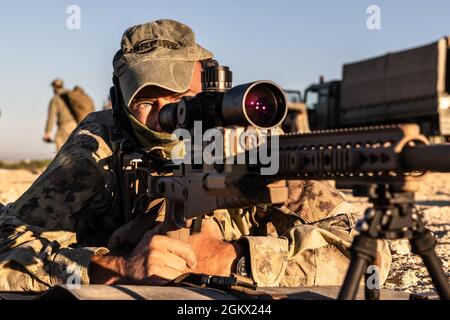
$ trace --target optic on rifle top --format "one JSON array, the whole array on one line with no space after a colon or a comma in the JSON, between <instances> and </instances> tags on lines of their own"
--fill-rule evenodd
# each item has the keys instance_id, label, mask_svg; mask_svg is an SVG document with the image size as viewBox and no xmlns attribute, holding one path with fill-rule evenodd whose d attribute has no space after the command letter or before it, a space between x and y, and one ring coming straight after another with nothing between
<instances>
[{"instance_id":1,"label":"optic on rifle top","mask_svg":"<svg viewBox=\"0 0 450 320\"><path fill-rule=\"evenodd\" d=\"M172 132L179 128L190 130L194 125L194 121L202 121L204 130L215 127L240 126L250 126L267 129L280 125L284 120L287 114L286 96L281 87L272 81L258 81L237 86L232 89L232 72L226 66L219 66L217 62L213 61L204 66L202 74L202 84L203 92L194 97L183 97L179 102L169 104L163 107L159 114L159 121L162 129L167 132Z\"/></svg>"}]
</instances>

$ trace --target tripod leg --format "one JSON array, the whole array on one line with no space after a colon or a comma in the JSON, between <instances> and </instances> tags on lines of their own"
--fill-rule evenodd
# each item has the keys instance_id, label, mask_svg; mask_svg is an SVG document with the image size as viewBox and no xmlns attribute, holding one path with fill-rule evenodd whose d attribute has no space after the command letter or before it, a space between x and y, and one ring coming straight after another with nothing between
<instances>
[{"instance_id":1,"label":"tripod leg","mask_svg":"<svg viewBox=\"0 0 450 320\"><path fill-rule=\"evenodd\" d=\"M377 240L365 234L355 237L351 250L352 257L349 268L346 275L345 280L338 297L339 300L354 300L356 296L362 276L366 271L368 265L375 261L376 256Z\"/></svg>"},{"instance_id":2,"label":"tripod leg","mask_svg":"<svg viewBox=\"0 0 450 320\"><path fill-rule=\"evenodd\" d=\"M425 229L424 231L420 232L415 232L413 237L411 240L412 249L413 253L418 254L422 258L427 269L437 290L439 295L442 300L450 300L450 286L447 277L442 268L442 264L439 258L436 254L435 250L436 246L436 240L433 236L430 231Z\"/></svg>"}]
</instances>

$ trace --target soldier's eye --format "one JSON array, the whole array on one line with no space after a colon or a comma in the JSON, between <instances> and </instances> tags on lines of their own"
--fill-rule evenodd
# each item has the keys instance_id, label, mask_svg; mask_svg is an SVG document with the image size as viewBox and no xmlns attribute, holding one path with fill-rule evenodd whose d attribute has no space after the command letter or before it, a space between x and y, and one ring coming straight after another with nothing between
<instances>
[{"instance_id":1,"label":"soldier's eye","mask_svg":"<svg viewBox=\"0 0 450 320\"><path fill-rule=\"evenodd\" d=\"M140 102L142 103L138 103L134 105L134 109L137 110L141 110L145 109L150 108L154 105L153 104L152 102Z\"/></svg>"}]
</instances>

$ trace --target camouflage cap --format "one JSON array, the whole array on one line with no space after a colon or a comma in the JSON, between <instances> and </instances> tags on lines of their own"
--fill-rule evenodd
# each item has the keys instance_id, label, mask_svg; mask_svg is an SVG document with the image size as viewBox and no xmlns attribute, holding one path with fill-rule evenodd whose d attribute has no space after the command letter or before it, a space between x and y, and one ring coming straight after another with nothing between
<instances>
[{"instance_id":1,"label":"camouflage cap","mask_svg":"<svg viewBox=\"0 0 450 320\"><path fill-rule=\"evenodd\" d=\"M114 75L118 77L125 103L128 107L135 95L143 88L150 85L155 85L174 92L180 93L188 90L194 72L195 62L213 58L213 54L196 43L194 33L191 28L177 21L164 19L135 26L126 30L122 38L121 49L116 55L113 62Z\"/></svg>"}]
</instances>

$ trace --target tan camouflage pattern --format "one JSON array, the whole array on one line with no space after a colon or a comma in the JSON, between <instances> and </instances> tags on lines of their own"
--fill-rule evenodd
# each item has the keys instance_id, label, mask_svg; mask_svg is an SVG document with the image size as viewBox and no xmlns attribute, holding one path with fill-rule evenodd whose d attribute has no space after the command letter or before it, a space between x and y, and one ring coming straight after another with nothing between
<instances>
[{"instance_id":1,"label":"tan camouflage pattern","mask_svg":"<svg viewBox=\"0 0 450 320\"><path fill-rule=\"evenodd\" d=\"M76 127L77 123L69 109L63 100L59 95L55 95L49 103L48 112L45 128L45 133L51 133L54 127L55 122L57 125L57 129L55 139L55 143L58 152L62 146L68 139L70 135Z\"/></svg>"},{"instance_id":2,"label":"tan camouflage pattern","mask_svg":"<svg viewBox=\"0 0 450 320\"><path fill-rule=\"evenodd\" d=\"M14 203L7 205L0 213L0 291L43 291L57 284L71 283L74 266L78 271L81 284L89 284L88 266L93 255L121 252L129 242L122 235L133 234L133 223L124 224L122 212L113 210L117 187L113 172L112 150L109 140L112 123L111 109L90 114L78 127L50 165L25 194ZM282 207L260 207L251 209L217 210L211 218L217 222L226 241L245 239L249 243L252 279L261 287L312 285L340 285L349 262L348 251L353 234L354 219L351 213L351 208L337 191L326 182L293 181L289 183L290 191L289 201ZM389 249L384 246L379 249L380 263L382 267L382 282L386 279L391 260ZM150 224L160 220L164 210L159 210L158 218L153 217ZM135 238L130 244L140 240Z\"/></svg>"}]
</instances>

